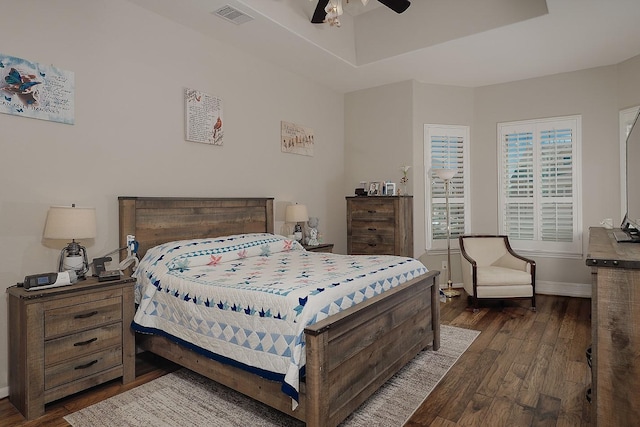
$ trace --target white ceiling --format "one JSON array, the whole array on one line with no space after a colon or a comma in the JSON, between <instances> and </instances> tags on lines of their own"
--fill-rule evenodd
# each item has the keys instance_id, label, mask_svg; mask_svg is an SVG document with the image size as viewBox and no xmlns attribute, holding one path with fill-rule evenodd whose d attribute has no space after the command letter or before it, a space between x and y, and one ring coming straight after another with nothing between
<instances>
[{"instance_id":1,"label":"white ceiling","mask_svg":"<svg viewBox=\"0 0 640 427\"><path fill-rule=\"evenodd\" d=\"M414 0L407 11L399 15L373 0L364 9L358 0L351 0L338 28L323 24L311 24L310 19L317 1L301 0L128 0L138 5L212 37L340 92L347 92L412 79L425 83L471 87L476 87L602 66L615 64L640 54L640 0L512 0ZM252 21L239 25L224 20L211 13L227 4L253 17Z\"/></svg>"}]
</instances>

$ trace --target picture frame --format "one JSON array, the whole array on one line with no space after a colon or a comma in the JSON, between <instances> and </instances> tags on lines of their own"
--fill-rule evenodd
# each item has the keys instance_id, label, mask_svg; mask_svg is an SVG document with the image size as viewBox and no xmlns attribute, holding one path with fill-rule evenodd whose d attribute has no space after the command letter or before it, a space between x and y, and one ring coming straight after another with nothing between
<instances>
[{"instance_id":1,"label":"picture frame","mask_svg":"<svg viewBox=\"0 0 640 427\"><path fill-rule=\"evenodd\" d=\"M389 182L385 183L385 194L388 196L395 196L396 194L396 184L394 183Z\"/></svg>"},{"instance_id":2,"label":"picture frame","mask_svg":"<svg viewBox=\"0 0 640 427\"><path fill-rule=\"evenodd\" d=\"M380 196L381 194L382 189L381 182L372 181L374 182L369 182L368 187L368 196Z\"/></svg>"}]
</instances>

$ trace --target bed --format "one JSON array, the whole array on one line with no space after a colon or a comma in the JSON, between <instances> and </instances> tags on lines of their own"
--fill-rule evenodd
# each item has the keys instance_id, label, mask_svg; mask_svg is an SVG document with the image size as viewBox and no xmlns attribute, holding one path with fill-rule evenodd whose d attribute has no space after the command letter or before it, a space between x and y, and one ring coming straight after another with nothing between
<instances>
[{"instance_id":1,"label":"bed","mask_svg":"<svg viewBox=\"0 0 640 427\"><path fill-rule=\"evenodd\" d=\"M337 313L304 327L304 377L297 390L296 403L292 404L291 394L283 393L283 383L208 356L179 341L161 335L137 334L137 343L140 348L157 354L264 403L311 426L336 426L419 352L429 347L439 349L439 301L436 283L438 271L425 273ZM139 257L143 258L147 251L168 242L259 233L274 233L273 198L185 198L119 197L120 235L120 246L126 245L127 235L136 235Z\"/></svg>"}]
</instances>

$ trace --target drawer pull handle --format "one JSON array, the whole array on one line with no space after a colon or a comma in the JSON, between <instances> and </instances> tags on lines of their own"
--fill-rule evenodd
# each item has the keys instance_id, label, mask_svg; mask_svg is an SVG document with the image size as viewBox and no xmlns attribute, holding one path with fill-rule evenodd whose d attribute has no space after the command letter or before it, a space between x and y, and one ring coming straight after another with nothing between
<instances>
[{"instance_id":1,"label":"drawer pull handle","mask_svg":"<svg viewBox=\"0 0 640 427\"><path fill-rule=\"evenodd\" d=\"M368 213L373 214L377 213L377 211L375 210L368 210Z\"/></svg>"},{"instance_id":2,"label":"drawer pull handle","mask_svg":"<svg viewBox=\"0 0 640 427\"><path fill-rule=\"evenodd\" d=\"M76 346L84 346L92 343L98 340L97 336L86 341L74 343L73 345Z\"/></svg>"},{"instance_id":3,"label":"drawer pull handle","mask_svg":"<svg viewBox=\"0 0 640 427\"><path fill-rule=\"evenodd\" d=\"M98 314L98 310L83 314L79 314L75 316L73 317L77 319L82 319L91 317L97 314Z\"/></svg>"},{"instance_id":4,"label":"drawer pull handle","mask_svg":"<svg viewBox=\"0 0 640 427\"><path fill-rule=\"evenodd\" d=\"M97 359L83 365L77 366L73 369L77 370L84 369L88 368L97 363L98 363L98 361Z\"/></svg>"},{"instance_id":5,"label":"drawer pull handle","mask_svg":"<svg viewBox=\"0 0 640 427\"><path fill-rule=\"evenodd\" d=\"M377 231L377 228L368 228L369 231Z\"/></svg>"},{"instance_id":6,"label":"drawer pull handle","mask_svg":"<svg viewBox=\"0 0 640 427\"><path fill-rule=\"evenodd\" d=\"M368 243L369 246L374 247L378 245L375 243Z\"/></svg>"}]
</instances>

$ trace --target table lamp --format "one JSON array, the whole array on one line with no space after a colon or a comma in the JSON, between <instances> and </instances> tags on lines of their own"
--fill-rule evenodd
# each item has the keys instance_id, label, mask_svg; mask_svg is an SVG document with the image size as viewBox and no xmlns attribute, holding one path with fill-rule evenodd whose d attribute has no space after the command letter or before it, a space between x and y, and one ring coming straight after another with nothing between
<instances>
[{"instance_id":1,"label":"table lamp","mask_svg":"<svg viewBox=\"0 0 640 427\"><path fill-rule=\"evenodd\" d=\"M302 241L302 227L301 223L307 222L309 218L307 209L305 205L295 204L286 207L285 216L285 222L291 222L296 223L294 230L294 236L297 241L300 242Z\"/></svg>"},{"instance_id":2,"label":"table lamp","mask_svg":"<svg viewBox=\"0 0 640 427\"><path fill-rule=\"evenodd\" d=\"M84 278L89 268L89 265L87 257L86 248L78 243L75 239L90 239L96 237L96 221L95 208L81 208L72 203L72 206L51 206L48 212L43 237L47 239L71 239L72 241L61 251L59 263L59 272L70 270L75 271L78 278Z\"/></svg>"}]
</instances>

